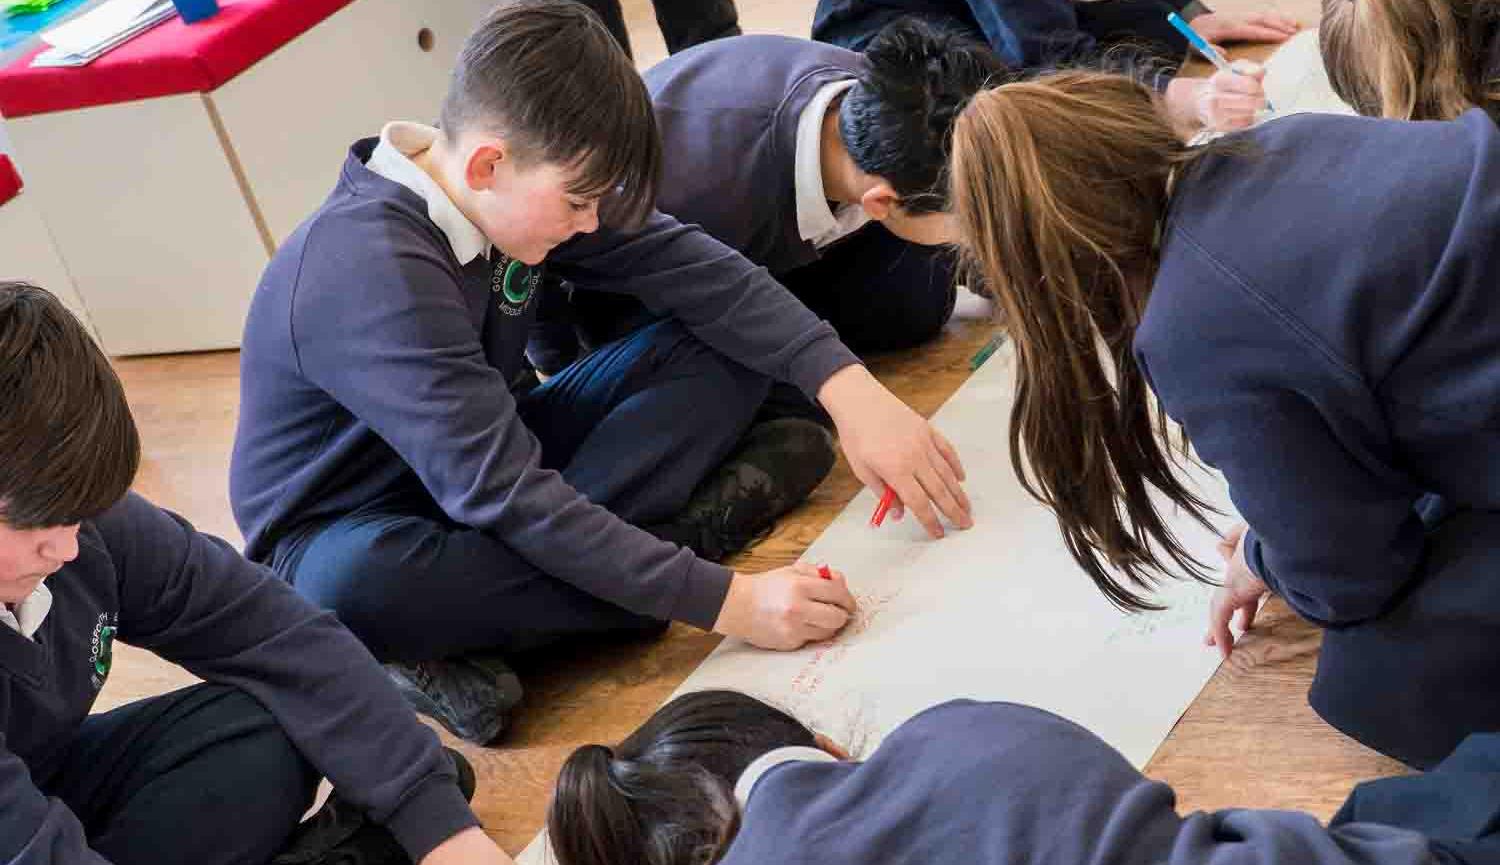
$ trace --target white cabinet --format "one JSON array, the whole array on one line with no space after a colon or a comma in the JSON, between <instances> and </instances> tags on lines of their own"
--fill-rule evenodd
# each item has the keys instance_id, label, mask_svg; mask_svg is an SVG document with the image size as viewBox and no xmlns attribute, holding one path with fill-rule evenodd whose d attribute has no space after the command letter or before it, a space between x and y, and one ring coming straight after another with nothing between
<instances>
[{"instance_id":1,"label":"white cabinet","mask_svg":"<svg viewBox=\"0 0 1500 865\"><path fill-rule=\"evenodd\" d=\"M431 122L438 114L451 65L463 40L494 4L489 0L355 0L212 92L186 94L9 119L6 125L31 195L106 350L113 354L160 353L237 347L252 294L273 249L331 192L350 144L395 119Z\"/></svg>"}]
</instances>

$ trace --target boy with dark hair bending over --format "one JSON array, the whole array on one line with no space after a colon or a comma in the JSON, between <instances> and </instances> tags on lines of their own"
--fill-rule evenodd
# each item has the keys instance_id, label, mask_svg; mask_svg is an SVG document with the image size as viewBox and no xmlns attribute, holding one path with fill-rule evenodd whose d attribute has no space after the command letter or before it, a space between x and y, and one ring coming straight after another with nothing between
<instances>
[{"instance_id":1,"label":"boy with dark hair bending over","mask_svg":"<svg viewBox=\"0 0 1500 865\"><path fill-rule=\"evenodd\" d=\"M0 861L23 865L98 863L149 865L279 862L448 865L511 862L483 833L464 799L472 790L472 770L417 721L370 654L328 614L317 611L269 572L128 491L139 463L139 440L120 382L84 329L54 297L33 285L0 282L0 519ZM208 682L90 716L89 712L108 676L116 638L180 664ZM293 834L324 773L335 791L320 813ZM455 762L465 777L465 792L455 782Z\"/></svg>"},{"instance_id":2,"label":"boy with dark hair bending over","mask_svg":"<svg viewBox=\"0 0 1500 865\"><path fill-rule=\"evenodd\" d=\"M331 198L282 245L263 278L247 322L242 359L242 404L231 477L231 498L252 558L269 562L302 594L336 613L390 668L414 705L473 742L497 736L520 689L500 658L584 634L655 631L674 619L782 650L833 635L855 605L844 583L803 564L756 575L737 574L700 556L728 521L738 532L761 526L807 493L828 468L829 454L804 442L795 425L780 444L762 439L762 472L715 472L745 434L774 377L792 382L831 413L854 471L870 487L889 485L932 535L942 535L937 510L961 528L971 524L957 454L931 426L877 383L825 325L762 270L709 236L651 210L662 154L647 91L632 66L591 12L564 0L521 0L498 7L464 44L442 112L442 130L401 122L353 146ZM631 294L663 318L537 384L523 353L546 267L581 290ZM727 509L694 509L689 502L705 496L731 504ZM645 225L626 233L599 225Z\"/></svg>"},{"instance_id":3,"label":"boy with dark hair bending over","mask_svg":"<svg viewBox=\"0 0 1500 865\"><path fill-rule=\"evenodd\" d=\"M811 310L832 325L847 346L862 353L907 349L938 336L955 303L954 238L947 209L946 157L953 118L975 92L1007 71L987 45L909 18L888 27L863 54L804 39L759 34L717 40L673 56L643 73L663 137L664 173L657 207L683 222L697 225L766 269ZM615 338L649 317L633 298L577 292L569 310L548 307L532 344L532 357L543 370L558 368L578 350L575 326L587 347Z\"/></svg>"}]
</instances>

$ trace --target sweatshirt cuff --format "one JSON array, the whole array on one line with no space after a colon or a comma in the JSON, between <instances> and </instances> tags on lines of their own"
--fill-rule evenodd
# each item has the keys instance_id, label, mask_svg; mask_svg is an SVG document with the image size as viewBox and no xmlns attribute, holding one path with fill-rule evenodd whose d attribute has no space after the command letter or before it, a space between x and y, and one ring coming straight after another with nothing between
<instances>
[{"instance_id":1,"label":"sweatshirt cuff","mask_svg":"<svg viewBox=\"0 0 1500 865\"><path fill-rule=\"evenodd\" d=\"M787 379L811 400L816 402L818 392L824 383L838 371L848 366L861 364L859 360L848 347L841 342L830 326L826 325L827 333L805 346L790 362Z\"/></svg>"},{"instance_id":2,"label":"sweatshirt cuff","mask_svg":"<svg viewBox=\"0 0 1500 865\"><path fill-rule=\"evenodd\" d=\"M1269 573L1264 561L1262 545L1258 536L1253 529L1247 529L1243 543L1246 563L1249 568L1267 587L1274 594L1285 597L1280 585Z\"/></svg>"},{"instance_id":3,"label":"sweatshirt cuff","mask_svg":"<svg viewBox=\"0 0 1500 865\"><path fill-rule=\"evenodd\" d=\"M733 574L729 569L702 559L695 558L678 595L671 619L684 622L710 632L717 621L728 592Z\"/></svg>"},{"instance_id":4,"label":"sweatshirt cuff","mask_svg":"<svg viewBox=\"0 0 1500 865\"><path fill-rule=\"evenodd\" d=\"M384 825L394 836L414 862L418 862L440 844L462 831L480 824L451 775L431 775L386 818Z\"/></svg>"}]
</instances>

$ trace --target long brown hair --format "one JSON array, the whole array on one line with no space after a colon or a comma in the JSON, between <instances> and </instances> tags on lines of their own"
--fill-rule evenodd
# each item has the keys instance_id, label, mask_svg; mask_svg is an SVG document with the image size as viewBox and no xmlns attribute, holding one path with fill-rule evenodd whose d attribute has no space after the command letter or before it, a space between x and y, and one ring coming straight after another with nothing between
<instances>
[{"instance_id":1,"label":"long brown hair","mask_svg":"<svg viewBox=\"0 0 1500 865\"><path fill-rule=\"evenodd\" d=\"M1202 567L1172 534L1151 495L1152 488L1205 525L1208 506L1174 475L1169 430L1131 350L1157 264L1157 236L1167 208L1171 175L1197 156L1178 138L1145 87L1123 76L1073 71L1000 86L977 95L955 123L951 181L969 267L993 289L1003 321L1016 346L1017 386L1010 427L1011 460L1026 490L1054 511L1070 553L1111 601L1126 610L1156 609L1145 597L1163 572L1178 571L1206 580Z\"/></svg>"},{"instance_id":2,"label":"long brown hair","mask_svg":"<svg viewBox=\"0 0 1500 865\"><path fill-rule=\"evenodd\" d=\"M1500 120L1500 83L1490 65L1490 52L1500 18L1500 1L1487 0L1324 0L1319 37L1326 70L1334 91L1361 114L1408 120L1448 120L1478 105Z\"/></svg>"}]
</instances>

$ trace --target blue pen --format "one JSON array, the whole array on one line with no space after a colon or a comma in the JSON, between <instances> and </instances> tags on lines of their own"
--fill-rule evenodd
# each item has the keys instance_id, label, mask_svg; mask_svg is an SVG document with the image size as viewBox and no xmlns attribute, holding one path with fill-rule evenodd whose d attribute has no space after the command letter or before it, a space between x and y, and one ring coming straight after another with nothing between
<instances>
[{"instance_id":1,"label":"blue pen","mask_svg":"<svg viewBox=\"0 0 1500 865\"><path fill-rule=\"evenodd\" d=\"M1216 50L1182 18L1176 12L1172 12L1167 15L1168 22L1185 37L1190 45L1218 69L1223 70L1234 71L1228 61ZM1267 110L1274 112L1274 108L1268 98L1266 104Z\"/></svg>"}]
</instances>

